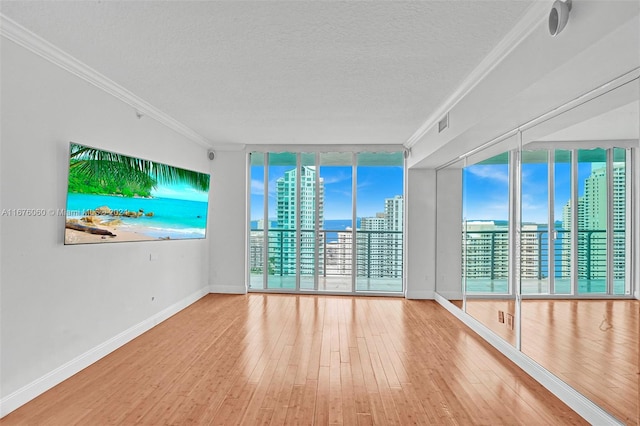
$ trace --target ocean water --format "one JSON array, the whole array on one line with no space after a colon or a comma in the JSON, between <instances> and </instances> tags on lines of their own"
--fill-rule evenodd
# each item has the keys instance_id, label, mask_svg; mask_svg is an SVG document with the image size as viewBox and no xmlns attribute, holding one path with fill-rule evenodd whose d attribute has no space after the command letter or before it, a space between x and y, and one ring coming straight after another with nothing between
<instances>
[{"instance_id":1,"label":"ocean water","mask_svg":"<svg viewBox=\"0 0 640 426\"><path fill-rule=\"evenodd\" d=\"M119 226L124 230L135 231L156 238L164 238L168 237L172 239L199 238L204 238L206 233L207 213L208 203L166 198L132 198L115 196L71 193L67 198L67 218L78 218L84 216L88 210L94 210L99 207L106 206L113 210L127 210L136 212L142 209L145 213L154 212L152 217L143 216L136 218L118 217L123 223ZM105 215L105 219L111 217Z\"/></svg>"},{"instance_id":2,"label":"ocean water","mask_svg":"<svg viewBox=\"0 0 640 426\"><path fill-rule=\"evenodd\" d=\"M333 220L327 219L324 220L324 226L321 228L327 231L327 242L333 242L338 241L338 236L337 232L330 232L333 231L342 231L352 227L352 219L335 219ZM278 229L278 224L277 220L271 220L269 224L270 229ZM252 219L251 224L251 229L257 229L258 221ZM357 228L361 227L360 226L360 218L357 218Z\"/></svg>"}]
</instances>

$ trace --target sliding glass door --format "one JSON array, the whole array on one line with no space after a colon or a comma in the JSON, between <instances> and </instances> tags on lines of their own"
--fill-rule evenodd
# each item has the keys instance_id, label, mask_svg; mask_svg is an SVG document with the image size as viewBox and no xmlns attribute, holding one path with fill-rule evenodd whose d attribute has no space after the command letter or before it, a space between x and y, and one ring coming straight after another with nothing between
<instances>
[{"instance_id":1,"label":"sliding glass door","mask_svg":"<svg viewBox=\"0 0 640 426\"><path fill-rule=\"evenodd\" d=\"M358 221L356 243L356 291L380 291L395 292L402 291L404 215L403 180L404 173L402 152L395 153L358 153L356 160L357 189L356 216Z\"/></svg>"},{"instance_id":2,"label":"sliding glass door","mask_svg":"<svg viewBox=\"0 0 640 426\"><path fill-rule=\"evenodd\" d=\"M250 198L249 285L251 290L296 292L365 293L403 292L404 157L402 152L382 153L327 152L311 153L268 153L255 152L250 154Z\"/></svg>"}]
</instances>

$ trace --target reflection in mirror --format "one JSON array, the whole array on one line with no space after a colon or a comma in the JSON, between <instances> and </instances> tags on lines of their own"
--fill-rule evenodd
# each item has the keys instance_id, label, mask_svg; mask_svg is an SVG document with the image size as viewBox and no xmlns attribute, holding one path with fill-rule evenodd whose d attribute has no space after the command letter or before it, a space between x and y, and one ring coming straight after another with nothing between
<instances>
[{"instance_id":1,"label":"reflection in mirror","mask_svg":"<svg viewBox=\"0 0 640 426\"><path fill-rule=\"evenodd\" d=\"M464 308L466 312L512 345L516 345L515 320L515 297L509 285L509 189L510 153L506 152L463 168L463 233L462 238L463 264L462 268L465 294Z\"/></svg>"},{"instance_id":2,"label":"reflection in mirror","mask_svg":"<svg viewBox=\"0 0 640 426\"><path fill-rule=\"evenodd\" d=\"M549 177L548 151L523 151L521 155L521 228L520 254L521 294L548 294L553 281L550 276L550 268L556 247L549 243L549 234L554 232L553 221L549 219L549 210L547 201L549 197L548 185Z\"/></svg>"},{"instance_id":3,"label":"reflection in mirror","mask_svg":"<svg viewBox=\"0 0 640 426\"><path fill-rule=\"evenodd\" d=\"M639 424L640 301L634 299L630 266L639 254L633 252L631 215L634 190L631 183L638 167L631 158L637 158L639 123L638 80L631 85L623 86L528 130L523 133L524 149L521 154L522 162L522 219L520 257L522 303L521 308L521 351L536 362L626 424Z\"/></svg>"}]
</instances>

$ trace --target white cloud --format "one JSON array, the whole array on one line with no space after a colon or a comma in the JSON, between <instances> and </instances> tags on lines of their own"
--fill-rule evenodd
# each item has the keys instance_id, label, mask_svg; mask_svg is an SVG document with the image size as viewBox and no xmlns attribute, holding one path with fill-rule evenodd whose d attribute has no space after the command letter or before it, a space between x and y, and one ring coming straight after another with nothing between
<instances>
[{"instance_id":1,"label":"white cloud","mask_svg":"<svg viewBox=\"0 0 640 426\"><path fill-rule=\"evenodd\" d=\"M264 193L264 183L265 182L253 179L251 181L251 194L256 195L263 195Z\"/></svg>"},{"instance_id":2,"label":"white cloud","mask_svg":"<svg viewBox=\"0 0 640 426\"><path fill-rule=\"evenodd\" d=\"M357 183L357 188L360 189L367 187L368 187L374 184L374 182L370 181L361 181Z\"/></svg>"},{"instance_id":3,"label":"white cloud","mask_svg":"<svg viewBox=\"0 0 640 426\"><path fill-rule=\"evenodd\" d=\"M508 184L509 178L507 172L504 170L497 169L493 166L487 165L475 165L468 168L468 171L474 175L480 178L494 180L499 182Z\"/></svg>"},{"instance_id":4,"label":"white cloud","mask_svg":"<svg viewBox=\"0 0 640 426\"><path fill-rule=\"evenodd\" d=\"M351 175L349 174L340 172L340 173L333 176L331 176L327 177L323 176L324 185L329 185L346 181L351 180Z\"/></svg>"}]
</instances>

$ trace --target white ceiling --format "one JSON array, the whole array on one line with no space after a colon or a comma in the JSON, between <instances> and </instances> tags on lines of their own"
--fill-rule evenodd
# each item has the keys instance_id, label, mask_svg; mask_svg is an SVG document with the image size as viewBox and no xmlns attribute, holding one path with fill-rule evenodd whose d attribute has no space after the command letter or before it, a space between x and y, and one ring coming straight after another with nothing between
<instances>
[{"instance_id":1,"label":"white ceiling","mask_svg":"<svg viewBox=\"0 0 640 426\"><path fill-rule=\"evenodd\" d=\"M340 2L202 1L2 1L0 12L37 34L189 127L214 144L403 144L462 82L526 12L532 1L494 1L460 0L407 2L375 1Z\"/></svg>"}]
</instances>

